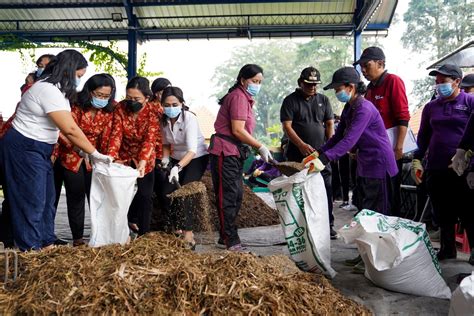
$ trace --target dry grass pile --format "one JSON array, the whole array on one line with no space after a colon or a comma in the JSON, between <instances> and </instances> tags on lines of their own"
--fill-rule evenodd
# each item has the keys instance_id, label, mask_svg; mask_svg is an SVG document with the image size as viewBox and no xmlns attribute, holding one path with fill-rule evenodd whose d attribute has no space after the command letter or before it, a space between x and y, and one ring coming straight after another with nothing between
<instances>
[{"instance_id":1,"label":"dry grass pile","mask_svg":"<svg viewBox=\"0 0 474 316\"><path fill-rule=\"evenodd\" d=\"M181 241L168 235L155 233L139 239L124 247L116 245L99 248L79 248L61 247L41 252L25 253L21 255L21 277L15 282L0 289L0 313L81 314L199 314L239 315L244 314L277 314L362 315L370 313L367 309L342 295L321 275L299 272L287 274L280 265L269 265L269 257L265 260L250 254L221 253L211 254L198 254L184 249Z\"/></svg>"}]
</instances>

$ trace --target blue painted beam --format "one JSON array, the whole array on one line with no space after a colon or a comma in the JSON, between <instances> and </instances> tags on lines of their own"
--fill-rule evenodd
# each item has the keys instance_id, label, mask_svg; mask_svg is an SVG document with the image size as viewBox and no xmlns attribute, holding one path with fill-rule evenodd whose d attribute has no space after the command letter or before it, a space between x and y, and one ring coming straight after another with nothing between
<instances>
[{"instance_id":1,"label":"blue painted beam","mask_svg":"<svg viewBox=\"0 0 474 316\"><path fill-rule=\"evenodd\" d=\"M362 51L362 32L360 31L354 31L354 62L358 60L360 58ZM360 74L361 70L359 64L356 68L359 72Z\"/></svg>"},{"instance_id":2,"label":"blue painted beam","mask_svg":"<svg viewBox=\"0 0 474 316\"><path fill-rule=\"evenodd\" d=\"M379 23L377 24L368 24L365 30L385 30L389 29L389 24L387 23Z\"/></svg>"}]
</instances>

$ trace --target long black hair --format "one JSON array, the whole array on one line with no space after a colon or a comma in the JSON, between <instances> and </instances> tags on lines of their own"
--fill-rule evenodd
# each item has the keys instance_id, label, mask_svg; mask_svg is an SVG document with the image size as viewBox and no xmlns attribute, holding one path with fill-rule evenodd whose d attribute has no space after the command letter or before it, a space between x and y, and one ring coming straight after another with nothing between
<instances>
[{"instance_id":1,"label":"long black hair","mask_svg":"<svg viewBox=\"0 0 474 316\"><path fill-rule=\"evenodd\" d=\"M181 115L183 116L183 121L185 118L185 111L189 111L189 107L185 104L185 101L183 95L183 90L178 87L168 87L163 90L163 92L161 98L161 104L163 105L167 97L172 96L176 97L181 104L182 102L182 111ZM163 123L166 127L167 123L167 119L168 117L167 115L163 113L162 120Z\"/></svg>"},{"instance_id":2,"label":"long black hair","mask_svg":"<svg viewBox=\"0 0 474 316\"><path fill-rule=\"evenodd\" d=\"M111 75L104 73L94 75L87 80L84 85L83 89L78 94L77 101L77 105L83 109L91 107L91 102L92 98L91 93L95 90L102 87L111 87L111 93L108 105L102 109L108 112L113 112L114 108L113 102L114 102L116 90L115 81Z\"/></svg>"},{"instance_id":3,"label":"long black hair","mask_svg":"<svg viewBox=\"0 0 474 316\"><path fill-rule=\"evenodd\" d=\"M153 94L150 88L150 84L148 79L144 77L137 76L130 79L126 86L126 90L131 89L136 89L140 91L147 98L151 98Z\"/></svg>"},{"instance_id":4,"label":"long black hair","mask_svg":"<svg viewBox=\"0 0 474 316\"><path fill-rule=\"evenodd\" d=\"M235 83L234 84L228 91L227 94L222 97L218 102L219 106L220 104L221 106L226 96L231 92L241 85L241 79L245 79L244 80L252 78L258 74L261 73L263 74L263 68L255 64L245 64L240 70Z\"/></svg>"},{"instance_id":5,"label":"long black hair","mask_svg":"<svg viewBox=\"0 0 474 316\"><path fill-rule=\"evenodd\" d=\"M85 69L88 65L87 61L83 55L77 51L71 49L67 49L58 54L58 55L49 62L39 79L44 79L44 81L58 86L59 90L64 93L66 98L72 103L75 103L77 95L75 81L76 83L76 70Z\"/></svg>"},{"instance_id":6,"label":"long black hair","mask_svg":"<svg viewBox=\"0 0 474 316\"><path fill-rule=\"evenodd\" d=\"M151 90L153 94L151 101L155 101L157 98L156 93L163 90L168 87L172 86L170 81L166 78L162 77L158 77L160 78L155 79L151 85Z\"/></svg>"}]
</instances>

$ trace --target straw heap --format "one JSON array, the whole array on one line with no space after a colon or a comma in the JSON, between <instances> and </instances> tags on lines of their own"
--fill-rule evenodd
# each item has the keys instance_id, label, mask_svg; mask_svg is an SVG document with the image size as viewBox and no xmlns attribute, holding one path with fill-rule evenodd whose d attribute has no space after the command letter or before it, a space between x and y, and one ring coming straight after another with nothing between
<instances>
[{"instance_id":1,"label":"straw heap","mask_svg":"<svg viewBox=\"0 0 474 316\"><path fill-rule=\"evenodd\" d=\"M340 294L323 276L301 272L289 273L271 257L260 258L250 254L238 254L225 252L212 254L198 254L184 249L181 240L164 234L154 233L141 238L126 246L113 245L101 248L72 247L60 247L46 251L21 254L21 276L16 283L10 283L0 290L0 313L81 314L111 314L118 313L141 314L284 314L365 315L370 313L367 309Z\"/></svg>"}]
</instances>

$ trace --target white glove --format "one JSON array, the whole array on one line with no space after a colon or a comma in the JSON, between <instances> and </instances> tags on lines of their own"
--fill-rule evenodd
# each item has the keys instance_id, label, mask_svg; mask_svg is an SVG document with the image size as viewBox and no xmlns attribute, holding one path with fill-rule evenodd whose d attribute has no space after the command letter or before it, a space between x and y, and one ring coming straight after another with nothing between
<instances>
[{"instance_id":1,"label":"white glove","mask_svg":"<svg viewBox=\"0 0 474 316\"><path fill-rule=\"evenodd\" d=\"M309 162L305 164L305 167L309 167L309 169L308 173L316 172L320 172L325 169L325 166L319 158L315 158Z\"/></svg>"},{"instance_id":2,"label":"white glove","mask_svg":"<svg viewBox=\"0 0 474 316\"><path fill-rule=\"evenodd\" d=\"M474 190L474 171L472 171L468 173L466 177L467 183L469 187L469 188Z\"/></svg>"},{"instance_id":3,"label":"white glove","mask_svg":"<svg viewBox=\"0 0 474 316\"><path fill-rule=\"evenodd\" d=\"M174 184L172 183L178 182L179 184L179 168L178 166L174 166L171 170L168 178L170 183Z\"/></svg>"},{"instance_id":4,"label":"white glove","mask_svg":"<svg viewBox=\"0 0 474 316\"><path fill-rule=\"evenodd\" d=\"M469 165L469 159L467 155L465 150L458 148L457 150L456 148L456 153L452 158L452 163L450 166L456 173L460 177L468 167Z\"/></svg>"},{"instance_id":5,"label":"white glove","mask_svg":"<svg viewBox=\"0 0 474 316\"><path fill-rule=\"evenodd\" d=\"M274 162L274 159L269 149L264 145L262 145L258 150L259 153L264 162L268 163L269 162Z\"/></svg>"},{"instance_id":6,"label":"white glove","mask_svg":"<svg viewBox=\"0 0 474 316\"><path fill-rule=\"evenodd\" d=\"M103 163L109 164L114 161L112 157L99 153L96 149L93 153L89 154L89 158L92 163L102 162Z\"/></svg>"},{"instance_id":7,"label":"white glove","mask_svg":"<svg viewBox=\"0 0 474 316\"><path fill-rule=\"evenodd\" d=\"M160 162L161 168L166 169L168 166L170 161L169 157L163 157L161 160L161 164Z\"/></svg>"}]
</instances>

